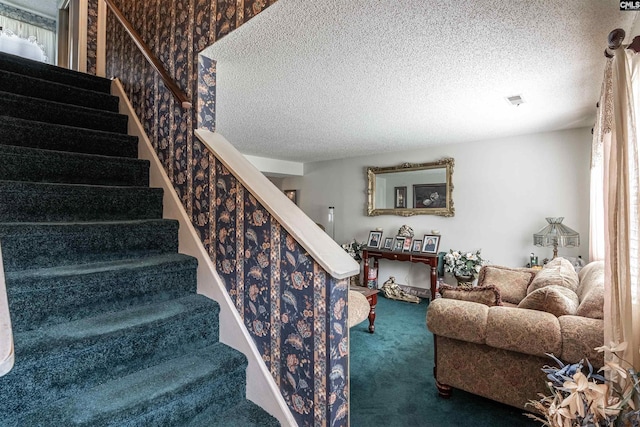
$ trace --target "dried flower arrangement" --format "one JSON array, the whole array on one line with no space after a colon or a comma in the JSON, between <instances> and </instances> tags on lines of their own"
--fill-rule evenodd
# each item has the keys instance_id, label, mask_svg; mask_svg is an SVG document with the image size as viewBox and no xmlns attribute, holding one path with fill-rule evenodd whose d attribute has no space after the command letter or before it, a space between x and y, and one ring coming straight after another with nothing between
<instances>
[{"instance_id":1,"label":"dried flower arrangement","mask_svg":"<svg viewBox=\"0 0 640 427\"><path fill-rule=\"evenodd\" d=\"M549 354L557 363L558 367L546 366L541 370L547 374L550 396L541 395L541 400L527 403L545 418L531 414L524 415L541 422L543 426L556 427L566 427L589 426L597 427L612 426L640 426L640 384L638 375L631 365L622 359L619 354L625 351L628 343L612 344L595 348L599 352L610 352L617 361L607 361L601 371L605 372L604 376L594 372L592 366L587 359L585 367L584 360L574 364L565 364L555 357ZM626 368L622 367L621 363L626 364Z\"/></svg>"}]
</instances>

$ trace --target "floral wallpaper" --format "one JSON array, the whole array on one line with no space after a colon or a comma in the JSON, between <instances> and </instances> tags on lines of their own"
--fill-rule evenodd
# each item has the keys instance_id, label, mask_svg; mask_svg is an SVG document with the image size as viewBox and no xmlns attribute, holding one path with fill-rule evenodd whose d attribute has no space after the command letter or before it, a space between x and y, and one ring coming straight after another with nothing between
<instances>
[{"instance_id":1,"label":"floral wallpaper","mask_svg":"<svg viewBox=\"0 0 640 427\"><path fill-rule=\"evenodd\" d=\"M88 0L87 30L87 59L86 72L93 75L96 75L97 38L98 14L98 0Z\"/></svg>"},{"instance_id":2,"label":"floral wallpaper","mask_svg":"<svg viewBox=\"0 0 640 427\"><path fill-rule=\"evenodd\" d=\"M279 385L283 396L301 426L328 425L328 419L333 418L331 425L346 425L348 410L348 333L346 325L346 302L348 285L346 279L336 283L271 216L263 206L254 198L222 164L214 159L216 179L215 214L217 240L214 258L218 272L263 357L264 362Z\"/></svg>"},{"instance_id":3,"label":"floral wallpaper","mask_svg":"<svg viewBox=\"0 0 640 427\"><path fill-rule=\"evenodd\" d=\"M190 111L183 110L146 62L111 13L107 19L107 75L119 77L174 187L225 284L226 288L283 396L300 426L348 426L348 333L346 322L347 279L337 281L322 269L250 193L195 137L193 132L197 125L196 115L210 130L215 128L215 63L207 58L198 58L197 53L261 12L276 0L138 0L134 1L116 0L118 6L197 108Z\"/></svg>"}]
</instances>

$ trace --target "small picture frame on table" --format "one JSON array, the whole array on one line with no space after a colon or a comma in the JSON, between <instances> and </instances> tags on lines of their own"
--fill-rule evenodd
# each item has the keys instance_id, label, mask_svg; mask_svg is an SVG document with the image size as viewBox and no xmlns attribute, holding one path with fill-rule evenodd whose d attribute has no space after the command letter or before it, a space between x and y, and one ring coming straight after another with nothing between
<instances>
[{"instance_id":1,"label":"small picture frame on table","mask_svg":"<svg viewBox=\"0 0 640 427\"><path fill-rule=\"evenodd\" d=\"M381 243L382 237L382 231L373 230L375 231L370 231L369 236L367 242L367 246L370 248L379 248Z\"/></svg>"},{"instance_id":2,"label":"small picture frame on table","mask_svg":"<svg viewBox=\"0 0 640 427\"><path fill-rule=\"evenodd\" d=\"M389 237L385 238L383 249L388 250L392 250L393 248L393 239L392 237Z\"/></svg>"},{"instance_id":3,"label":"small picture frame on table","mask_svg":"<svg viewBox=\"0 0 640 427\"><path fill-rule=\"evenodd\" d=\"M395 196L394 203L394 208L406 208L407 206L406 200L407 192L407 187L405 186L401 186L397 187L394 187L394 192Z\"/></svg>"},{"instance_id":4,"label":"small picture frame on table","mask_svg":"<svg viewBox=\"0 0 640 427\"><path fill-rule=\"evenodd\" d=\"M439 244L440 240L440 235L424 235L422 243L421 253L437 254Z\"/></svg>"},{"instance_id":5,"label":"small picture frame on table","mask_svg":"<svg viewBox=\"0 0 640 427\"><path fill-rule=\"evenodd\" d=\"M410 237L405 237L402 250L404 252L408 252L411 250L412 242L412 238Z\"/></svg>"},{"instance_id":6,"label":"small picture frame on table","mask_svg":"<svg viewBox=\"0 0 640 427\"><path fill-rule=\"evenodd\" d=\"M412 247L411 251L414 252L420 252L422 247L422 240L416 239L414 239L412 243Z\"/></svg>"},{"instance_id":7,"label":"small picture frame on table","mask_svg":"<svg viewBox=\"0 0 640 427\"><path fill-rule=\"evenodd\" d=\"M406 238L401 236L396 236L394 242L393 247L393 251L400 252L402 252L402 250L404 246L404 242Z\"/></svg>"}]
</instances>

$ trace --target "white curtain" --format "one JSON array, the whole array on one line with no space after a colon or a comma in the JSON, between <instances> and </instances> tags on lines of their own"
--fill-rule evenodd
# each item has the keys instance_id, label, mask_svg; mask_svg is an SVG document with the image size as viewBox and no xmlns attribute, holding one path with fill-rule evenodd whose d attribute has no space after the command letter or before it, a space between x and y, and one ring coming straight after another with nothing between
<instances>
[{"instance_id":1,"label":"white curtain","mask_svg":"<svg viewBox=\"0 0 640 427\"><path fill-rule=\"evenodd\" d=\"M0 15L0 26L3 30L0 36L0 50L49 63L55 63L54 59L56 55L56 45L55 32L36 26ZM44 60L34 57L36 56L35 47L38 47L43 53ZM23 56L18 52L26 52Z\"/></svg>"},{"instance_id":2,"label":"white curtain","mask_svg":"<svg viewBox=\"0 0 640 427\"><path fill-rule=\"evenodd\" d=\"M638 125L640 121L640 56L631 50L621 48L615 51L614 58L607 60L597 122L594 128L592 178L592 206L603 214L600 223L593 223L600 217L596 211L592 216L592 230L595 234L601 225L604 246L605 272L605 342L627 342L628 346L623 358L634 365L636 370L640 370L640 287L639 283L640 269L640 215L640 160L638 150ZM602 249L594 247L591 254L599 254Z\"/></svg>"}]
</instances>

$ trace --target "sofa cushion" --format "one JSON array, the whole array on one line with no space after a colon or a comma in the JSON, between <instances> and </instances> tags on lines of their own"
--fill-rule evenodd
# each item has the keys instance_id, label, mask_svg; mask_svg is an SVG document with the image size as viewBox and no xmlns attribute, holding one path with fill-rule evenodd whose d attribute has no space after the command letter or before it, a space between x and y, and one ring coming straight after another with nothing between
<instances>
[{"instance_id":1,"label":"sofa cushion","mask_svg":"<svg viewBox=\"0 0 640 427\"><path fill-rule=\"evenodd\" d=\"M554 315L542 311L530 310L520 308L500 307L489 307L486 328L486 344L497 348L544 357L546 353L560 354L562 347L562 340L559 321Z\"/></svg>"},{"instance_id":2,"label":"sofa cushion","mask_svg":"<svg viewBox=\"0 0 640 427\"><path fill-rule=\"evenodd\" d=\"M527 288L535 276L535 271L528 269L516 269L499 266L489 265L485 265L480 269L478 280L478 286L494 286L499 290L502 301L514 304L517 304L526 296Z\"/></svg>"},{"instance_id":3,"label":"sofa cushion","mask_svg":"<svg viewBox=\"0 0 640 427\"><path fill-rule=\"evenodd\" d=\"M557 257L546 264L544 268L538 272L528 287L527 294L531 293L538 289L552 285L562 286L576 292L579 283L578 276L572 264L567 260L563 258Z\"/></svg>"},{"instance_id":4,"label":"sofa cushion","mask_svg":"<svg viewBox=\"0 0 640 427\"><path fill-rule=\"evenodd\" d=\"M595 319L604 319L604 314L603 310L604 302L604 286L600 286L598 287L593 287L583 298L575 314L579 316Z\"/></svg>"},{"instance_id":5,"label":"sofa cushion","mask_svg":"<svg viewBox=\"0 0 640 427\"><path fill-rule=\"evenodd\" d=\"M581 302L585 295L594 287L604 287L604 261L594 261L582 268L578 274L579 281L579 285L576 292L578 295Z\"/></svg>"},{"instance_id":6,"label":"sofa cushion","mask_svg":"<svg viewBox=\"0 0 640 427\"><path fill-rule=\"evenodd\" d=\"M348 293L348 326L349 328L358 324L362 322L368 318L370 311L370 305L366 297L361 293L357 291L349 290Z\"/></svg>"},{"instance_id":7,"label":"sofa cushion","mask_svg":"<svg viewBox=\"0 0 640 427\"><path fill-rule=\"evenodd\" d=\"M594 261L582 268L578 275L580 283L576 292L579 298L580 302L576 315L595 319L604 319L603 311L604 301L604 261Z\"/></svg>"},{"instance_id":8,"label":"sofa cushion","mask_svg":"<svg viewBox=\"0 0 640 427\"><path fill-rule=\"evenodd\" d=\"M573 315L577 312L579 304L578 296L571 290L559 285L551 285L536 290L526 296L517 307L548 312L558 317L564 315Z\"/></svg>"},{"instance_id":9,"label":"sofa cushion","mask_svg":"<svg viewBox=\"0 0 640 427\"><path fill-rule=\"evenodd\" d=\"M467 301L462 301L442 298L438 298L430 302L427 312L427 327L434 335L438 335L459 340L481 344L485 343L487 316L489 308L483 304L479 304Z\"/></svg>"},{"instance_id":10,"label":"sofa cushion","mask_svg":"<svg viewBox=\"0 0 640 427\"><path fill-rule=\"evenodd\" d=\"M604 365L603 353L596 352L595 348L603 345L604 341L604 321L601 319L592 319L576 316L562 316L558 318L561 330L563 342L561 354L556 354L559 358L568 363L574 363L586 358L597 369Z\"/></svg>"},{"instance_id":11,"label":"sofa cushion","mask_svg":"<svg viewBox=\"0 0 640 427\"><path fill-rule=\"evenodd\" d=\"M446 298L481 303L490 306L502 305L500 293L498 289L495 286L457 287L446 285L441 285L439 289L442 298Z\"/></svg>"}]
</instances>

